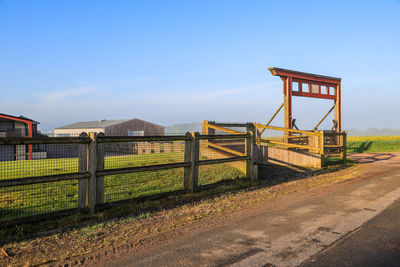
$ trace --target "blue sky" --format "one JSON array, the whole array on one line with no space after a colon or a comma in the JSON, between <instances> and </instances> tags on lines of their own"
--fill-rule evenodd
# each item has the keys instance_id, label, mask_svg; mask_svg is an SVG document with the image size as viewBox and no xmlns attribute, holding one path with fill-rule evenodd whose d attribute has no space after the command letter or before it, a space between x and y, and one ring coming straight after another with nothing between
<instances>
[{"instance_id":1,"label":"blue sky","mask_svg":"<svg viewBox=\"0 0 400 267\"><path fill-rule=\"evenodd\" d=\"M343 127L364 129L370 127L400 128L400 1L186 1L36 1L0 0L0 113L29 116L41 122L40 128L45 131L64 124L87 120L128 118L135 117L166 125L203 120L228 121L266 121L282 102L282 88L280 79L269 74L266 68L272 66L341 77L343 94ZM296 98L294 102L294 117L301 128L312 128L332 105L331 101ZM331 127L329 118L325 126ZM278 117L275 125L281 125Z\"/></svg>"}]
</instances>

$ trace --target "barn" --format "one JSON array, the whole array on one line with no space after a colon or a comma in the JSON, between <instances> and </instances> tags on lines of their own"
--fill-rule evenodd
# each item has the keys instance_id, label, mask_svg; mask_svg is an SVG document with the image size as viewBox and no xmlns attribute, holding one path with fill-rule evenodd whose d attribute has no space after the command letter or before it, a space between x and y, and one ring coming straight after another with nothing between
<instances>
[{"instance_id":1,"label":"barn","mask_svg":"<svg viewBox=\"0 0 400 267\"><path fill-rule=\"evenodd\" d=\"M103 133L107 136L133 136L156 135L165 135L165 127L160 125L138 119L133 119L106 120L79 122L67 125L53 129L56 136L79 136L80 133L85 132L87 133L92 132Z\"/></svg>"},{"instance_id":2,"label":"barn","mask_svg":"<svg viewBox=\"0 0 400 267\"><path fill-rule=\"evenodd\" d=\"M0 137L32 137L41 136L37 129L38 122L24 116L17 116L6 114L0 113ZM38 146L34 146L30 145L29 146L21 145L0 145L0 161L20 160L31 159L35 159L42 158L45 156L42 151L39 151Z\"/></svg>"}]
</instances>

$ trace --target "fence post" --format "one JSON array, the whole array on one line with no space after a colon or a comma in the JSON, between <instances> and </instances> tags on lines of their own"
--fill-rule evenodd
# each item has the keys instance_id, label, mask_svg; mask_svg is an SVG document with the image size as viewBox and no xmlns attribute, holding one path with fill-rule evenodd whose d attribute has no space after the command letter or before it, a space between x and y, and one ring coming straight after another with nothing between
<instances>
[{"instance_id":1,"label":"fence post","mask_svg":"<svg viewBox=\"0 0 400 267\"><path fill-rule=\"evenodd\" d=\"M96 176L96 204L100 204L104 203L104 176ZM96 154L97 162L96 171L100 170L104 170L105 150L104 148L105 144L103 143L97 143L96 141L97 146L96 150L97 156ZM101 137L106 135L104 133L101 133L97 134L97 137Z\"/></svg>"},{"instance_id":2,"label":"fence post","mask_svg":"<svg viewBox=\"0 0 400 267\"><path fill-rule=\"evenodd\" d=\"M322 130L320 130L319 133L320 134L319 137L320 140L319 141L321 160L321 167L324 167L325 163L325 158L324 154L325 150L325 140L324 131Z\"/></svg>"},{"instance_id":3,"label":"fence post","mask_svg":"<svg viewBox=\"0 0 400 267\"><path fill-rule=\"evenodd\" d=\"M259 133L256 127L253 123L249 122L248 121L246 128L246 130L251 132L252 133L251 142L252 150L251 154L253 167L253 179L256 180L258 179L258 164L260 161L261 145L260 147L257 143L257 141L260 137Z\"/></svg>"},{"instance_id":4,"label":"fence post","mask_svg":"<svg viewBox=\"0 0 400 267\"><path fill-rule=\"evenodd\" d=\"M88 198L87 189L88 191L88 179L80 179L78 183L78 207L81 209L85 209L87 208ZM88 170L88 144L84 143L80 144L79 145L79 173L86 173ZM87 137L87 133L83 132L78 136L81 137Z\"/></svg>"},{"instance_id":5,"label":"fence post","mask_svg":"<svg viewBox=\"0 0 400 267\"><path fill-rule=\"evenodd\" d=\"M347 131L344 131L342 136L340 137L342 137L342 141L341 146L342 144L341 156L341 158L344 162L346 160L347 154Z\"/></svg>"},{"instance_id":6,"label":"fence post","mask_svg":"<svg viewBox=\"0 0 400 267\"><path fill-rule=\"evenodd\" d=\"M246 160L246 174L248 178L250 178L251 181L254 182L256 178L255 174L254 157L253 150L254 152L254 145L253 147L254 141L254 137L252 133L253 132L247 131L246 134L247 134L246 141L246 156L249 157L251 157Z\"/></svg>"},{"instance_id":7,"label":"fence post","mask_svg":"<svg viewBox=\"0 0 400 267\"><path fill-rule=\"evenodd\" d=\"M195 189L198 185L198 169L197 162L199 159L199 141L196 137L200 134L198 132L194 133L189 133L189 132L185 134L189 139L190 140L185 140L185 162L190 162L191 165L189 167L185 167L184 174L184 186L185 190L192 192L194 192Z\"/></svg>"},{"instance_id":8,"label":"fence post","mask_svg":"<svg viewBox=\"0 0 400 267\"><path fill-rule=\"evenodd\" d=\"M93 213L95 212L96 204L96 180L97 158L97 133L93 132L89 132L89 137L91 138L91 142L89 145L89 152L88 161L89 165L88 168L91 175L88 182L88 204L90 212Z\"/></svg>"}]
</instances>

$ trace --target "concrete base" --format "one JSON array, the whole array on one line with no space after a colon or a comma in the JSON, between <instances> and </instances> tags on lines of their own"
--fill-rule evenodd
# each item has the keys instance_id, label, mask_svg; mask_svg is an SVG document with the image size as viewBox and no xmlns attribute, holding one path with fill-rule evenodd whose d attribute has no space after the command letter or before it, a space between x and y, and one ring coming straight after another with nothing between
<instances>
[{"instance_id":1,"label":"concrete base","mask_svg":"<svg viewBox=\"0 0 400 267\"><path fill-rule=\"evenodd\" d=\"M311 168L322 168L324 164L321 155L315 154L310 153L299 150L291 150L265 146L261 145L259 148L259 158L258 163L270 163L289 166L295 166Z\"/></svg>"}]
</instances>

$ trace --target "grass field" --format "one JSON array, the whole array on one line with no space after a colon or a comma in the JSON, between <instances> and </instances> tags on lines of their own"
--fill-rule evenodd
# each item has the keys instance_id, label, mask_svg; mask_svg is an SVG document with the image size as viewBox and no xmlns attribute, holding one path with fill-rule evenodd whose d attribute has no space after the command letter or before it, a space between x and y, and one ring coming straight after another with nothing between
<instances>
[{"instance_id":1,"label":"grass field","mask_svg":"<svg viewBox=\"0 0 400 267\"><path fill-rule=\"evenodd\" d=\"M78 193L78 180L59 182L0 188L0 222L27 216L75 208L77 207ZM104 202L111 202L183 189L183 168L105 176ZM78 158L62 158L60 159L50 159L19 161L0 162L0 180L12 179L30 176L52 175L57 174L78 172ZM183 162L183 152L178 152L167 153L110 157L105 157L105 169L120 168L178 162ZM217 165L202 166L199 171L199 184L202 185L217 182L221 180L243 177L243 173L227 164L215 164Z\"/></svg>"},{"instance_id":2,"label":"grass field","mask_svg":"<svg viewBox=\"0 0 400 267\"><path fill-rule=\"evenodd\" d=\"M380 152L400 152L400 136L348 136L347 149L348 153L353 153L353 152L357 153Z\"/></svg>"}]
</instances>

